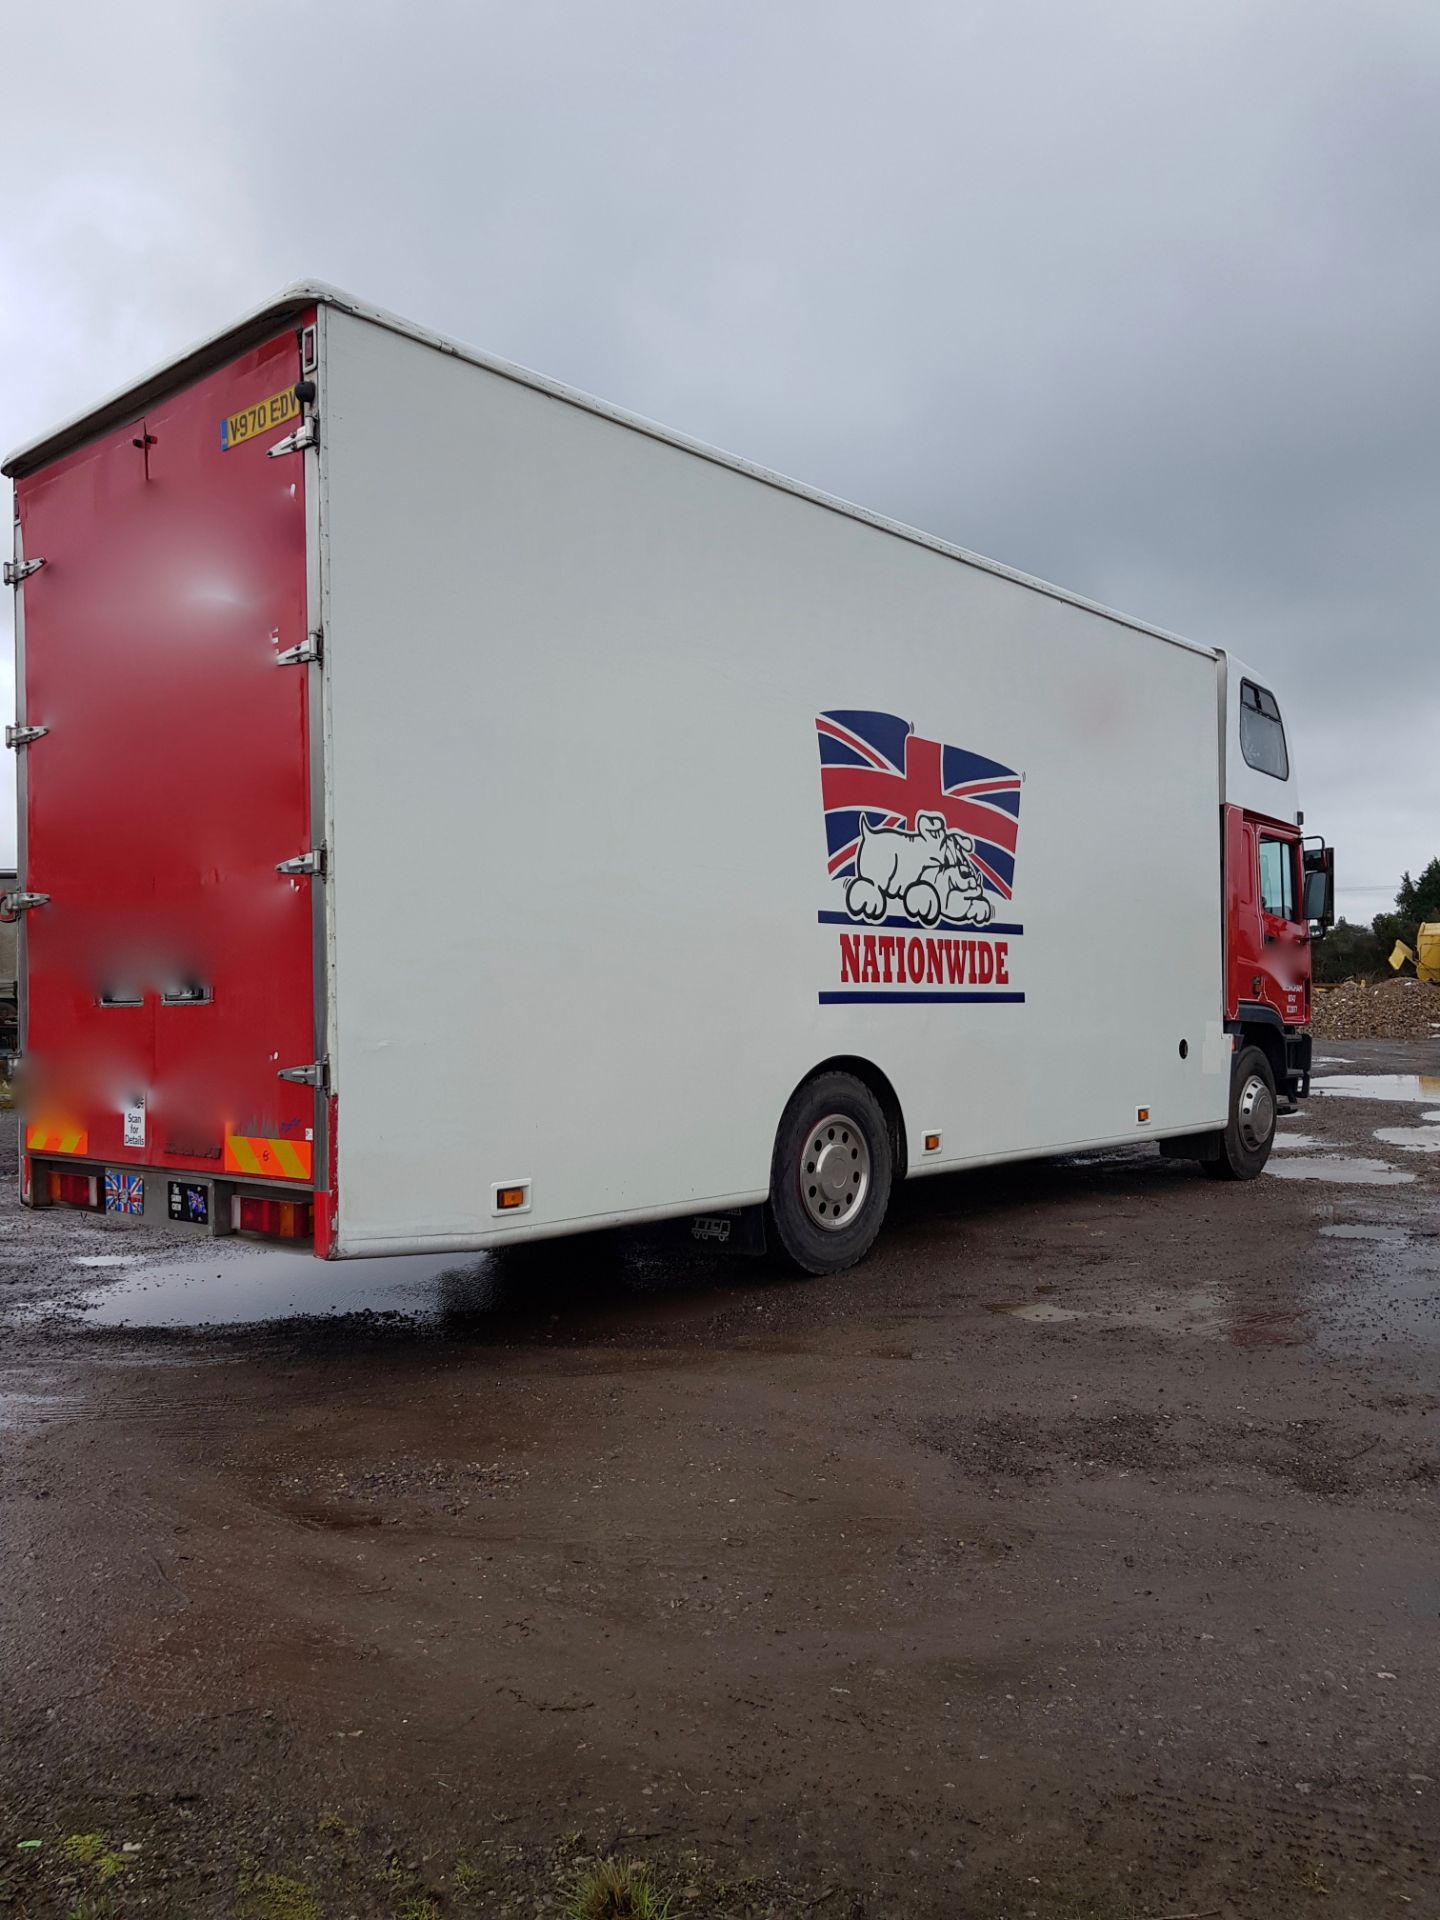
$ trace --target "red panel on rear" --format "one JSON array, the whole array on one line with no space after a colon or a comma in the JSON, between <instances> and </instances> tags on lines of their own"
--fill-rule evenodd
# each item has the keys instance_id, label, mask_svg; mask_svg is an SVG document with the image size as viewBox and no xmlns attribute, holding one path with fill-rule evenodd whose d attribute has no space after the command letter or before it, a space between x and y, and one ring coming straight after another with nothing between
<instances>
[{"instance_id":1,"label":"red panel on rear","mask_svg":"<svg viewBox=\"0 0 1440 1920\"><path fill-rule=\"evenodd\" d=\"M25 554L47 563L24 583L26 716L50 732L26 750L27 887L51 900L27 915L29 1114L83 1124L91 1159L219 1173L225 1134L306 1140L314 1124L314 1093L278 1079L276 1070L314 1060L311 880L277 875L276 864L311 849L306 668L275 666L276 654L303 641L307 619L303 455L268 460L266 449L297 424L293 419L224 450L222 422L292 389L300 376L298 334L290 329L16 486ZM124 1146L123 1113L143 1096L145 1145ZM192 984L209 991L208 1004L162 1005L163 990ZM105 991L140 997L139 1006L101 1006Z\"/></svg>"}]
</instances>

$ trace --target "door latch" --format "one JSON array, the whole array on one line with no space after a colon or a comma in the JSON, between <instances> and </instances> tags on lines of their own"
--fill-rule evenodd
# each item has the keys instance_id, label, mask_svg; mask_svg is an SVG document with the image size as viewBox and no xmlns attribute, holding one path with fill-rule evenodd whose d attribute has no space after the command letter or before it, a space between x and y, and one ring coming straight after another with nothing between
<instances>
[{"instance_id":1,"label":"door latch","mask_svg":"<svg viewBox=\"0 0 1440 1920\"><path fill-rule=\"evenodd\" d=\"M37 557L23 561L6 561L3 565L3 583L8 586L17 586L47 563L44 558Z\"/></svg>"},{"instance_id":2,"label":"door latch","mask_svg":"<svg viewBox=\"0 0 1440 1920\"><path fill-rule=\"evenodd\" d=\"M283 875L303 875L322 876L326 870L326 850L322 847L276 864L276 872Z\"/></svg>"},{"instance_id":3,"label":"door latch","mask_svg":"<svg viewBox=\"0 0 1440 1920\"><path fill-rule=\"evenodd\" d=\"M12 891L0 895L0 915L14 915L50 904L51 896L45 893L21 891Z\"/></svg>"},{"instance_id":4,"label":"door latch","mask_svg":"<svg viewBox=\"0 0 1440 1920\"><path fill-rule=\"evenodd\" d=\"M41 725L6 725L4 739L7 748L17 749L29 745L48 734L48 727Z\"/></svg>"},{"instance_id":5,"label":"door latch","mask_svg":"<svg viewBox=\"0 0 1440 1920\"><path fill-rule=\"evenodd\" d=\"M307 1065L278 1070L276 1078L289 1083L309 1086L323 1092L328 1089L328 1061L322 1060Z\"/></svg>"},{"instance_id":6,"label":"door latch","mask_svg":"<svg viewBox=\"0 0 1440 1920\"><path fill-rule=\"evenodd\" d=\"M267 458L276 458L318 446L318 418L312 415L304 421L300 427L267 449Z\"/></svg>"}]
</instances>

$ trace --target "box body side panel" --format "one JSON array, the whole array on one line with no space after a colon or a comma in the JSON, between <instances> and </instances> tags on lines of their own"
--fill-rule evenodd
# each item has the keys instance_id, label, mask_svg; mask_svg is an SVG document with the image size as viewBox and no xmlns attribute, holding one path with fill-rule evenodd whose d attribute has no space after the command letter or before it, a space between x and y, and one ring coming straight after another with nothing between
<instances>
[{"instance_id":1,"label":"box body side panel","mask_svg":"<svg viewBox=\"0 0 1440 1920\"><path fill-rule=\"evenodd\" d=\"M940 1131L939 1166L1218 1125L1224 1111L1216 661L1046 597L339 312L327 315L323 520L328 550L334 1070L339 1097L339 1251L482 1243L508 1230L491 1205L494 1186L528 1182L530 1203L517 1232L762 1196L780 1110L815 1065L858 1056L895 1087L912 1141ZM877 921L853 913L835 777L851 750L861 772L897 776L894 801L856 786L852 816L899 835L919 860L924 814L968 840L985 871L945 880L947 917L883 889ZM821 783L824 716L847 716L862 745L831 758Z\"/></svg>"}]
</instances>

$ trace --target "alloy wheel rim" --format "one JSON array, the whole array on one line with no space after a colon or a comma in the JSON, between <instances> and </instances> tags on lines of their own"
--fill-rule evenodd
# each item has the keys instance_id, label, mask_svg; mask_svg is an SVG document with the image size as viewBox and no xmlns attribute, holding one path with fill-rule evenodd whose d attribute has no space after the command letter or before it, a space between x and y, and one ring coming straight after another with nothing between
<instances>
[{"instance_id":1,"label":"alloy wheel rim","mask_svg":"<svg viewBox=\"0 0 1440 1920\"><path fill-rule=\"evenodd\" d=\"M810 1129L802 1143L798 1169L800 1196L809 1220L826 1232L841 1230L860 1214L870 1189L872 1172L871 1157L866 1137L852 1116L832 1112Z\"/></svg>"},{"instance_id":2,"label":"alloy wheel rim","mask_svg":"<svg viewBox=\"0 0 1440 1920\"><path fill-rule=\"evenodd\" d=\"M1258 1074L1250 1075L1241 1090L1237 1106L1237 1124L1242 1142L1251 1151L1259 1150L1267 1144L1273 1130L1275 1119L1275 1104L1273 1095L1265 1082Z\"/></svg>"}]
</instances>

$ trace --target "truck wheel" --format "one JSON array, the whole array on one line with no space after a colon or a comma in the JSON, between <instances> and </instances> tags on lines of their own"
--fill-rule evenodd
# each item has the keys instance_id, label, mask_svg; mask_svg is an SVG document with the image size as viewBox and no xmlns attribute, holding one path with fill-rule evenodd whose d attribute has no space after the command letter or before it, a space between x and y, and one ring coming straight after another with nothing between
<instances>
[{"instance_id":1,"label":"truck wheel","mask_svg":"<svg viewBox=\"0 0 1440 1920\"><path fill-rule=\"evenodd\" d=\"M1258 1176L1268 1160L1275 1133L1277 1110L1274 1080L1269 1061L1262 1050L1253 1046L1242 1049L1233 1067L1228 1123L1220 1137L1219 1157L1201 1162L1204 1173L1213 1178L1228 1180L1249 1180Z\"/></svg>"},{"instance_id":2,"label":"truck wheel","mask_svg":"<svg viewBox=\"0 0 1440 1920\"><path fill-rule=\"evenodd\" d=\"M852 1075L829 1071L805 1083L790 1100L779 1126L772 1163L769 1213L775 1236L790 1264L806 1275L838 1272L861 1260L877 1236L889 1202L893 1170L891 1139L884 1113L870 1089Z\"/></svg>"}]
</instances>

